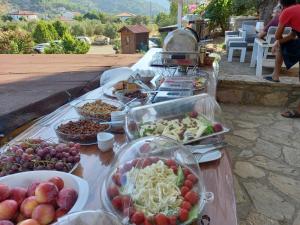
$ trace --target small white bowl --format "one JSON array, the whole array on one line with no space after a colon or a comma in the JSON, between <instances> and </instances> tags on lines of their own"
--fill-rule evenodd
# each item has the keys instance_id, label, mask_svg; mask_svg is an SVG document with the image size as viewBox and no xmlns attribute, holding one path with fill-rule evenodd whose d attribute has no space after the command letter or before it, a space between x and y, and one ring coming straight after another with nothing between
<instances>
[{"instance_id":1,"label":"small white bowl","mask_svg":"<svg viewBox=\"0 0 300 225\"><path fill-rule=\"evenodd\" d=\"M110 133L104 132L100 132L102 133L98 133L97 136L98 147L101 151L106 152L113 149L114 143L114 135Z\"/></svg>"}]
</instances>

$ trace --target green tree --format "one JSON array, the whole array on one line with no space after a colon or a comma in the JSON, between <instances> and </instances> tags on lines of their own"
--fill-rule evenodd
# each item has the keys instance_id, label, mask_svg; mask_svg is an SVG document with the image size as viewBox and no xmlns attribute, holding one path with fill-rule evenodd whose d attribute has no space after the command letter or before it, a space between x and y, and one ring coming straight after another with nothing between
<instances>
[{"instance_id":1,"label":"green tree","mask_svg":"<svg viewBox=\"0 0 300 225\"><path fill-rule=\"evenodd\" d=\"M102 35L104 31L104 25L100 24L96 25L94 32L95 35Z\"/></svg>"},{"instance_id":2,"label":"green tree","mask_svg":"<svg viewBox=\"0 0 300 225\"><path fill-rule=\"evenodd\" d=\"M50 24L46 23L47 22L40 20L42 21L39 21L33 32L33 37L35 42L38 43L43 43L48 42L52 40L58 36L54 27Z\"/></svg>"},{"instance_id":3,"label":"green tree","mask_svg":"<svg viewBox=\"0 0 300 225\"><path fill-rule=\"evenodd\" d=\"M84 14L83 18L85 19L96 20L100 20L100 17L98 12L96 11L91 11L93 12L89 12L85 14Z\"/></svg>"},{"instance_id":4,"label":"green tree","mask_svg":"<svg viewBox=\"0 0 300 225\"><path fill-rule=\"evenodd\" d=\"M76 24L71 27L71 31L72 35L77 36L81 36L86 34L85 28L80 24Z\"/></svg>"},{"instance_id":5,"label":"green tree","mask_svg":"<svg viewBox=\"0 0 300 225\"><path fill-rule=\"evenodd\" d=\"M117 37L118 33L118 31L117 33L118 29L116 25L114 24L106 24L104 30L104 36L108 37L112 39L115 39Z\"/></svg>"},{"instance_id":6,"label":"green tree","mask_svg":"<svg viewBox=\"0 0 300 225\"><path fill-rule=\"evenodd\" d=\"M67 31L68 29L65 23L61 23L63 22L57 20L57 22L56 20L53 24L53 28L54 27L60 39L61 38L62 38Z\"/></svg>"},{"instance_id":7,"label":"green tree","mask_svg":"<svg viewBox=\"0 0 300 225\"><path fill-rule=\"evenodd\" d=\"M132 25L139 24L141 24L148 25L150 20L147 16L142 16L138 15L138 16L130 18L126 21L128 23Z\"/></svg>"},{"instance_id":8,"label":"green tree","mask_svg":"<svg viewBox=\"0 0 300 225\"><path fill-rule=\"evenodd\" d=\"M213 28L219 27L223 30L221 31L224 32L228 29L229 23L229 19L232 14L232 0L211 0L211 1L207 7L206 10L206 17L210 19L210 24L212 29Z\"/></svg>"}]
</instances>

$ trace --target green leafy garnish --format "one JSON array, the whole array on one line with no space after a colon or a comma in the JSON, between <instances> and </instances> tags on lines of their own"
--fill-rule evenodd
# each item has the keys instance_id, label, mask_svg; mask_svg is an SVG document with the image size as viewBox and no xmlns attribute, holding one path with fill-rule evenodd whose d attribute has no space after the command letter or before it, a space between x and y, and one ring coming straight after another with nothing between
<instances>
[{"instance_id":1,"label":"green leafy garnish","mask_svg":"<svg viewBox=\"0 0 300 225\"><path fill-rule=\"evenodd\" d=\"M178 172L176 173L178 173L176 183L177 186L180 187L183 185L184 181L184 174L182 169L180 165L178 168Z\"/></svg>"},{"instance_id":2,"label":"green leafy garnish","mask_svg":"<svg viewBox=\"0 0 300 225\"><path fill-rule=\"evenodd\" d=\"M190 211L188 216L188 220L183 223L183 225L186 225L191 223L197 219L198 219L199 213L199 206L197 205L193 207Z\"/></svg>"},{"instance_id":3,"label":"green leafy garnish","mask_svg":"<svg viewBox=\"0 0 300 225\"><path fill-rule=\"evenodd\" d=\"M205 130L203 133L203 135L209 135L213 133L214 133L213 126L211 125L209 125Z\"/></svg>"}]
</instances>

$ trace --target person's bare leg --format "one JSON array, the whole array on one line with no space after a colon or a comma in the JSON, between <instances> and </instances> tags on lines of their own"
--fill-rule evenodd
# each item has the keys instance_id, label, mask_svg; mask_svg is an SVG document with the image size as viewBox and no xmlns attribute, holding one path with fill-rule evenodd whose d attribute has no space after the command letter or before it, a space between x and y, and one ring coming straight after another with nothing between
<instances>
[{"instance_id":1,"label":"person's bare leg","mask_svg":"<svg viewBox=\"0 0 300 225\"><path fill-rule=\"evenodd\" d=\"M275 66L274 71L272 75L273 80L279 80L280 73L283 62L283 58L280 50L278 49L276 52Z\"/></svg>"},{"instance_id":2,"label":"person's bare leg","mask_svg":"<svg viewBox=\"0 0 300 225\"><path fill-rule=\"evenodd\" d=\"M297 108L297 110L300 114L300 102Z\"/></svg>"}]
</instances>

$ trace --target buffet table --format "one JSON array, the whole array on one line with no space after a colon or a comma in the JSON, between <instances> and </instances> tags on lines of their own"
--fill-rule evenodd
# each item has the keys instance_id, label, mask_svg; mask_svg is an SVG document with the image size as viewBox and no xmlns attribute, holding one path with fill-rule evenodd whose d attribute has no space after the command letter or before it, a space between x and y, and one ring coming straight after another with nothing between
<instances>
[{"instance_id":1,"label":"buffet table","mask_svg":"<svg viewBox=\"0 0 300 225\"><path fill-rule=\"evenodd\" d=\"M214 201L205 206L204 214L208 215L211 220L210 225L237 225L236 206L233 184L233 177L231 167L231 163L228 154L224 148L222 151L223 157L217 161L201 165L202 172L205 182L206 190L214 193ZM73 173L74 174L83 178L88 182L90 189L90 194L85 209L96 209L103 208L100 195L101 191L101 186L105 177L108 173L115 154L113 151L103 153L97 148L97 145L90 146L81 146L81 158L80 163ZM41 119L30 128L17 137L12 141L17 141L26 138L40 137L44 139L57 139L54 129L56 123L64 119L73 118L78 118L79 116L73 107L77 100L76 100L61 107L54 112ZM137 64L132 67L135 69L149 69L149 61L156 50L149 51ZM79 98L80 100L98 98L103 94L103 88L99 88L90 92ZM117 151L119 146L123 144L126 141L125 134L116 134L115 138L116 142L115 151Z\"/></svg>"}]
</instances>

